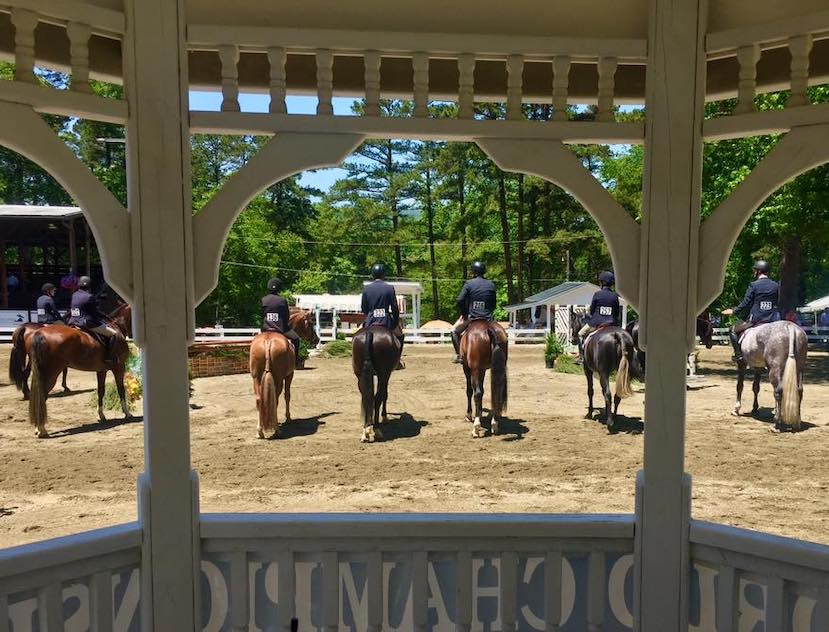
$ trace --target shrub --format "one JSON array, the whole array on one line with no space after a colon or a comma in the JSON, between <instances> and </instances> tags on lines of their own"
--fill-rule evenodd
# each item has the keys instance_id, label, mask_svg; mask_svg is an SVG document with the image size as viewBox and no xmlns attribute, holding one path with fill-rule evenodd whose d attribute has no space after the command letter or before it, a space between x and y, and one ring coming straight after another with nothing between
<instances>
[{"instance_id":1,"label":"shrub","mask_svg":"<svg viewBox=\"0 0 829 632\"><path fill-rule=\"evenodd\" d=\"M344 340L336 340L326 343L321 350L321 356L325 358L347 357L351 357L351 344Z\"/></svg>"},{"instance_id":2,"label":"shrub","mask_svg":"<svg viewBox=\"0 0 829 632\"><path fill-rule=\"evenodd\" d=\"M344 332L340 331L339 330L336 334L336 340L340 341L344 341L346 340L346 336Z\"/></svg>"},{"instance_id":3,"label":"shrub","mask_svg":"<svg viewBox=\"0 0 829 632\"><path fill-rule=\"evenodd\" d=\"M564 353L563 347L557 335L553 331L545 337L545 348L544 353L545 359L556 359Z\"/></svg>"},{"instance_id":4,"label":"shrub","mask_svg":"<svg viewBox=\"0 0 829 632\"><path fill-rule=\"evenodd\" d=\"M555 364L554 369L555 372L569 374L579 374L583 373L583 368L575 362L575 360L571 355L564 354L559 356Z\"/></svg>"},{"instance_id":5,"label":"shrub","mask_svg":"<svg viewBox=\"0 0 829 632\"><path fill-rule=\"evenodd\" d=\"M303 362L309 358L310 352L310 347L308 343L304 339L300 339L299 346L299 359Z\"/></svg>"}]
</instances>

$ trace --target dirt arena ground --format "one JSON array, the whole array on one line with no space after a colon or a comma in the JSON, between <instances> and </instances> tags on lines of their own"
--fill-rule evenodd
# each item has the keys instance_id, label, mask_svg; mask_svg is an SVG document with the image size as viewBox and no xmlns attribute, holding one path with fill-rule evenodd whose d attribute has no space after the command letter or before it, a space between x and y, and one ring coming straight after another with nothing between
<instances>
[{"instance_id":1,"label":"dirt arena ground","mask_svg":"<svg viewBox=\"0 0 829 632\"><path fill-rule=\"evenodd\" d=\"M407 370L393 375L386 442L360 445L359 399L349 359L313 359L294 379L293 422L284 427L281 441L256 440L256 414L248 375L197 379L191 405L193 464L200 474L203 511L633 512L635 474L642 464L643 394L622 402L626 430L611 437L599 423L584 419L586 396L583 376L559 374L544 369L541 347L515 347L510 356L510 411L501 436L474 440L464 419L465 397L461 367L449 363L449 348L407 347ZM688 393L686 468L693 476L693 516L828 543L829 489L829 353L811 352L803 410L807 430L796 434L774 434L770 430L772 396L767 383L762 387L760 419L729 416L734 397L734 373L725 347L700 352L704 386ZM8 345L1 345L0 362L0 548L134 519L136 478L143 468L143 425L140 419L126 424L113 412L111 423L99 427L92 404L94 375L69 372L74 394L49 399L52 439L36 440L27 421L27 407L7 378Z\"/></svg>"}]
</instances>

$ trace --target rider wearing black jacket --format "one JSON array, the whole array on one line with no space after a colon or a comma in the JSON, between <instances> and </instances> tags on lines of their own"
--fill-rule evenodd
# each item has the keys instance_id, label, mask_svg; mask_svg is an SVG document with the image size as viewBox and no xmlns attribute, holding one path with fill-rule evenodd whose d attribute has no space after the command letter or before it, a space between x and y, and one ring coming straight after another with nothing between
<instances>
[{"instance_id":1,"label":"rider wearing black jacket","mask_svg":"<svg viewBox=\"0 0 829 632\"><path fill-rule=\"evenodd\" d=\"M615 275L608 271L603 271L597 274L601 290L594 293L590 307L588 320L578 333L579 345L579 355L578 362L583 361L583 344L588 334L602 327L613 325L619 326L621 321L621 306L618 294L611 289L615 282Z\"/></svg>"},{"instance_id":2,"label":"rider wearing black jacket","mask_svg":"<svg viewBox=\"0 0 829 632\"><path fill-rule=\"evenodd\" d=\"M401 355L405 339L400 322L400 313L395 290L393 286L384 280L386 275L385 266L381 263L375 263L371 270L372 281L364 286L361 299L361 310L365 317L364 326L366 328L377 325L385 327L393 333L400 345ZM397 369L405 368L404 362L399 360Z\"/></svg>"},{"instance_id":3,"label":"rider wearing black jacket","mask_svg":"<svg viewBox=\"0 0 829 632\"><path fill-rule=\"evenodd\" d=\"M293 344L295 356L295 364L299 366L300 360L299 345L300 341L299 336L292 330L289 319L289 307L286 299L279 294L282 288L282 281L277 278L271 278L268 283L268 294L261 298L262 323L261 332L277 332L283 334Z\"/></svg>"},{"instance_id":4,"label":"rider wearing black jacket","mask_svg":"<svg viewBox=\"0 0 829 632\"><path fill-rule=\"evenodd\" d=\"M740 335L749 328L756 325L780 320L779 305L779 284L768 277L770 266L766 261L758 260L753 267L755 280L749 284L745 295L739 306L721 311L725 315L735 314L742 319L749 318L732 326L730 334L730 340L735 352L734 360L741 363L743 359L740 343Z\"/></svg>"},{"instance_id":5,"label":"rider wearing black jacket","mask_svg":"<svg viewBox=\"0 0 829 632\"><path fill-rule=\"evenodd\" d=\"M119 331L106 323L106 319L99 309L97 297L91 293L91 279L87 276L81 276L78 283L78 290L72 295L70 307L70 316L68 324L102 336L106 341L105 345L107 354L106 362L108 366L115 367L115 352L117 341L123 337Z\"/></svg>"},{"instance_id":6,"label":"rider wearing black jacket","mask_svg":"<svg viewBox=\"0 0 829 632\"><path fill-rule=\"evenodd\" d=\"M485 320L489 322L493 321L493 313L496 307L497 301L496 289L494 283L490 280L485 278L486 266L483 262L475 261L471 267L473 278L466 281L457 299L457 303L460 316L452 331L452 341L455 351L454 363L461 363L460 352L460 337L467 328L470 322L474 320Z\"/></svg>"},{"instance_id":7,"label":"rider wearing black jacket","mask_svg":"<svg viewBox=\"0 0 829 632\"><path fill-rule=\"evenodd\" d=\"M37 300L36 306L37 308L37 322L43 324L65 324L62 316L55 306L54 297L57 288L51 283L44 283L42 287L42 294Z\"/></svg>"}]
</instances>

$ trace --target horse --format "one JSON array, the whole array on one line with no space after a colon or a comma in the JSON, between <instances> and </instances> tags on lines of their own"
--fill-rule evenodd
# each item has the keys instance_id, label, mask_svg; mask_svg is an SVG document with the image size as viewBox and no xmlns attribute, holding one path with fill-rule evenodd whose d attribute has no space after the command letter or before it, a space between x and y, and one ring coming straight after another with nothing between
<instances>
[{"instance_id":1,"label":"horse","mask_svg":"<svg viewBox=\"0 0 829 632\"><path fill-rule=\"evenodd\" d=\"M387 411L388 385L391 373L395 370L399 363L402 347L392 331L380 325L359 329L352 339L352 368L358 380L358 387L361 394L361 411L363 419L361 442L372 443L377 439L383 439L379 426L381 418L380 413L382 407L382 422L386 423L388 419ZM374 376L378 377L375 386Z\"/></svg>"},{"instance_id":2,"label":"horse","mask_svg":"<svg viewBox=\"0 0 829 632\"><path fill-rule=\"evenodd\" d=\"M754 397L752 415L756 414L759 408L758 400L761 372L763 368L767 368L770 382L774 390L775 405L774 416L775 430L782 431L788 428L799 430L801 425L800 408L803 392L802 377L807 355L808 340L806 335L800 327L786 320L756 325L745 331L740 342L743 357L743 361L737 363L738 373L736 402L732 415L740 416L742 392L746 370L751 367L754 373L753 388Z\"/></svg>"},{"instance_id":3,"label":"horse","mask_svg":"<svg viewBox=\"0 0 829 632\"><path fill-rule=\"evenodd\" d=\"M111 370L114 376L122 410L127 420L132 417L126 401L124 385L125 364L129 354L125 338L131 330L131 307L123 302L108 318L109 322L122 333L115 346L114 367L107 364L107 348L100 340L88 332L74 327L54 324L35 330L31 338L30 360L31 368L31 386L29 404L29 420L36 428L36 437L41 438L49 437L46 430L47 412L46 399L60 374L67 368L96 372L97 376L98 414L99 422L107 422L103 409L103 401L107 371Z\"/></svg>"},{"instance_id":4,"label":"horse","mask_svg":"<svg viewBox=\"0 0 829 632\"><path fill-rule=\"evenodd\" d=\"M291 387L296 360L293 345L287 337L278 332L262 332L251 341L249 365L259 418L258 423L257 436L261 439L266 438L266 431L273 431L269 438L277 438L279 434L279 424L277 414L278 401L284 387L285 399L285 423L291 421L290 407ZM292 309L289 318L290 327L303 339L313 346L319 343L312 313L305 310Z\"/></svg>"},{"instance_id":5,"label":"horse","mask_svg":"<svg viewBox=\"0 0 829 632\"><path fill-rule=\"evenodd\" d=\"M508 356L508 339L505 331L498 323L481 320L472 320L461 337L460 352L466 381L467 409L466 420L473 423L472 438L484 437L486 432L481 423L483 403L484 383L487 369L491 369L491 411L492 415L490 430L492 435L497 435L499 431L499 420L506 411L508 402L507 360ZM475 405L474 418L472 411L473 394Z\"/></svg>"},{"instance_id":6,"label":"horse","mask_svg":"<svg viewBox=\"0 0 829 632\"><path fill-rule=\"evenodd\" d=\"M639 375L638 362L635 355L635 349L632 337L625 329L615 326L605 326L590 334L584 343L583 356L583 368L586 379L589 404L586 418L592 419L594 410L593 399L594 392L593 373L598 372L605 403L604 416L599 416L599 421L605 424L610 433L616 433L616 417L621 400L631 396L633 392L631 388L631 373ZM611 411L610 374L616 370L615 392L613 396L613 406Z\"/></svg>"},{"instance_id":7,"label":"horse","mask_svg":"<svg viewBox=\"0 0 829 632\"><path fill-rule=\"evenodd\" d=\"M32 336L34 332L47 325L43 323L26 323L16 328L12 336L12 346L9 363L9 379L23 393L23 401L29 401L30 390L28 382L31 371L31 366L29 358ZM63 370L62 379L62 386L64 394L71 392L67 384L68 368Z\"/></svg>"},{"instance_id":8,"label":"horse","mask_svg":"<svg viewBox=\"0 0 829 632\"><path fill-rule=\"evenodd\" d=\"M696 318L696 334L700 341L707 349L711 349L713 345L713 337L714 329L713 324L710 320L708 312L706 311ZM640 320L633 320L628 323L625 330L631 335L636 351L636 356L640 371L644 374L646 366L646 357L645 352L639 347L639 336Z\"/></svg>"}]
</instances>

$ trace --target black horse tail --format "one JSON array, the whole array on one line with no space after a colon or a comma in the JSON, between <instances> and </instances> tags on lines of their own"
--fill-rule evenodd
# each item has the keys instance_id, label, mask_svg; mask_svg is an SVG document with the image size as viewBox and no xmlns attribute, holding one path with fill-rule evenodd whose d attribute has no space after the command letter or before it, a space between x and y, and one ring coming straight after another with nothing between
<instances>
[{"instance_id":1,"label":"black horse tail","mask_svg":"<svg viewBox=\"0 0 829 632\"><path fill-rule=\"evenodd\" d=\"M491 393L493 414L497 417L503 415L507 411L508 401L508 382L506 366L507 364L507 354L506 349L502 347L497 335L493 329L489 327L488 332L491 344Z\"/></svg>"},{"instance_id":2,"label":"black horse tail","mask_svg":"<svg viewBox=\"0 0 829 632\"><path fill-rule=\"evenodd\" d=\"M44 382L43 367L47 360L46 340L42 332L37 331L33 334L31 352L31 389L29 403L29 417L32 424L39 428L45 425L47 418L46 400L48 393Z\"/></svg>"},{"instance_id":3,"label":"black horse tail","mask_svg":"<svg viewBox=\"0 0 829 632\"><path fill-rule=\"evenodd\" d=\"M27 360L25 349L25 326L20 326L14 331L12 339L12 346L9 364L9 380L14 383L18 390L23 390L26 378Z\"/></svg>"},{"instance_id":4,"label":"black horse tail","mask_svg":"<svg viewBox=\"0 0 829 632\"><path fill-rule=\"evenodd\" d=\"M373 420L375 400L374 385L373 339L374 335L372 331L368 329L365 336L365 351L359 379L359 383L362 399L362 406L364 418Z\"/></svg>"},{"instance_id":5,"label":"black horse tail","mask_svg":"<svg viewBox=\"0 0 829 632\"><path fill-rule=\"evenodd\" d=\"M629 397L634 394L631 387L631 372L634 367L634 361L633 346L629 341L628 337L617 330L614 335L619 363L617 371L615 387L615 395L622 399Z\"/></svg>"}]
</instances>

